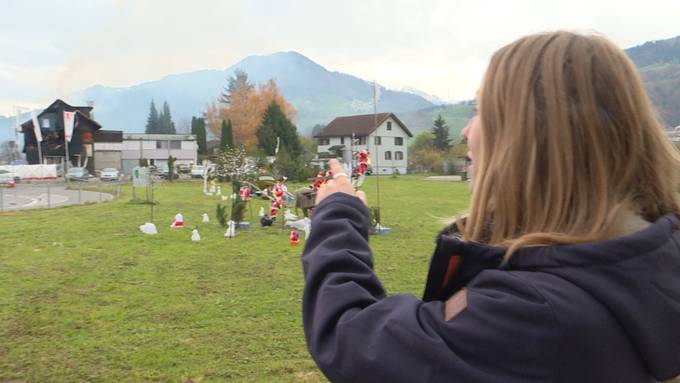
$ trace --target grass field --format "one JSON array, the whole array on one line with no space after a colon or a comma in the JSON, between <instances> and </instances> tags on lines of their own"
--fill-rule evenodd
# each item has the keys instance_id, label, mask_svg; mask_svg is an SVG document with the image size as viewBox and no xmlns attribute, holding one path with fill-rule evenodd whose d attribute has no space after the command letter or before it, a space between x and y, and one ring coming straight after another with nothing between
<instances>
[{"instance_id":1,"label":"grass field","mask_svg":"<svg viewBox=\"0 0 680 383\"><path fill-rule=\"evenodd\" d=\"M270 382L313 382L325 380L306 351L301 322L302 271L299 256L303 247L290 247L287 232L278 227L262 228L258 224L231 240L223 238L223 229L214 224L215 198L202 195L199 183L162 184L156 192L155 222L161 232L157 236L143 236L137 226L149 220L149 206L128 204L130 189L124 189L121 199L109 203L1 214L0 223L0 382L140 382L144 381L189 382L255 381ZM440 220L466 208L469 199L466 184L425 181L416 175L396 178L380 177L383 222L392 229L392 234L371 238L377 272L389 292L421 294L436 231L442 226ZM168 228L177 212L183 213L189 229L172 231ZM370 204L376 203L375 178L370 178L365 185ZM191 228L198 227L203 241L196 243L190 242ZM204 211L211 215L211 224L200 223ZM265 202L257 200L253 206L254 216Z\"/></svg>"}]
</instances>

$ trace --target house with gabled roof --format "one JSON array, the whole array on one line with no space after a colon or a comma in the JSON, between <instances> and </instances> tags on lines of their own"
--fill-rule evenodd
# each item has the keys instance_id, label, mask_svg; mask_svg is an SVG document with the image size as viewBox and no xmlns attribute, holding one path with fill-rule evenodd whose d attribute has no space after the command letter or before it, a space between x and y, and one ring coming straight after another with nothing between
<instances>
[{"instance_id":1,"label":"house with gabled roof","mask_svg":"<svg viewBox=\"0 0 680 383\"><path fill-rule=\"evenodd\" d=\"M333 120L323 129L314 135L318 145L318 153L322 155L330 152L337 148L349 148L353 151L367 150L370 152L371 164L374 173L385 174L397 173L402 174L407 174L408 155L407 150L408 139L413 136L409 130L394 113L378 113L376 114L358 115L338 117Z\"/></svg>"},{"instance_id":2,"label":"house with gabled roof","mask_svg":"<svg viewBox=\"0 0 680 383\"><path fill-rule=\"evenodd\" d=\"M60 164L64 161L66 155L64 133L63 112L75 112L73 135L68 147L70 166L86 166L92 173L94 169L94 148L95 138L106 132L101 130L101 125L91 117L92 106L72 106L62 100L58 99L37 115L37 119L43 140L38 146L32 119L21 124L21 128L24 135L24 150L29 164L39 164L38 147L42 152L43 162L49 164L53 163Z\"/></svg>"}]
</instances>

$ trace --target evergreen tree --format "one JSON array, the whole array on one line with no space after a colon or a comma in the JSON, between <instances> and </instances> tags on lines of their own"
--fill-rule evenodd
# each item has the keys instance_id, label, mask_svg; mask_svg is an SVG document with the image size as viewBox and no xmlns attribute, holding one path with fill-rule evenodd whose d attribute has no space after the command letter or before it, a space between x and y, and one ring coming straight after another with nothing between
<instances>
[{"instance_id":1,"label":"evergreen tree","mask_svg":"<svg viewBox=\"0 0 680 383\"><path fill-rule=\"evenodd\" d=\"M437 149L441 151L448 151L450 139L449 138L449 128L446 124L445 120L441 117L440 113L434 123L432 130L433 138L433 146Z\"/></svg>"},{"instance_id":2,"label":"evergreen tree","mask_svg":"<svg viewBox=\"0 0 680 383\"><path fill-rule=\"evenodd\" d=\"M302 149L296 127L285 115L277 103L272 101L265 112L260 126L257 132L258 146L268 155L274 155L276 150L277 138L280 140L280 150L285 148L292 156L300 156Z\"/></svg>"},{"instance_id":3,"label":"evergreen tree","mask_svg":"<svg viewBox=\"0 0 680 383\"><path fill-rule=\"evenodd\" d=\"M220 141L220 152L229 149L234 148L233 135L233 131L232 127L231 120L227 121L223 119L222 123Z\"/></svg>"},{"instance_id":4,"label":"evergreen tree","mask_svg":"<svg viewBox=\"0 0 680 383\"><path fill-rule=\"evenodd\" d=\"M225 86L220 98L220 102L227 104L231 104L231 96L236 90L240 88L253 89L253 85L248 81L248 74L244 71L240 69L236 69L233 76L228 79L228 84L226 88Z\"/></svg>"},{"instance_id":5,"label":"evergreen tree","mask_svg":"<svg viewBox=\"0 0 680 383\"><path fill-rule=\"evenodd\" d=\"M160 118L153 99L151 102L149 115L147 121L145 133L150 134L159 133L159 122Z\"/></svg>"},{"instance_id":6,"label":"evergreen tree","mask_svg":"<svg viewBox=\"0 0 680 383\"><path fill-rule=\"evenodd\" d=\"M175 125L172 119L169 105L166 100L163 105L163 109L159 117L159 126L158 133L167 134L175 134L176 132Z\"/></svg>"},{"instance_id":7,"label":"evergreen tree","mask_svg":"<svg viewBox=\"0 0 680 383\"><path fill-rule=\"evenodd\" d=\"M192 117L191 128L191 134L195 135L197 140L198 152L199 155L207 155L207 139L205 123L205 119L203 118Z\"/></svg>"}]
</instances>

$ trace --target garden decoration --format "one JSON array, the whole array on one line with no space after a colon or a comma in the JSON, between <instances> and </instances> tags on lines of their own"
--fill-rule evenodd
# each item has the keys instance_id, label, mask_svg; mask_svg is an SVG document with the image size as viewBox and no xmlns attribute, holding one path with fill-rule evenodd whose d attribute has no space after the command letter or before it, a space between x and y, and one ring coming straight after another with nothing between
<instances>
[{"instance_id":1,"label":"garden decoration","mask_svg":"<svg viewBox=\"0 0 680 383\"><path fill-rule=\"evenodd\" d=\"M174 229L175 228L183 228L184 226L184 219L182 214L181 213L177 213L174 219L174 221L171 225L170 227Z\"/></svg>"}]
</instances>

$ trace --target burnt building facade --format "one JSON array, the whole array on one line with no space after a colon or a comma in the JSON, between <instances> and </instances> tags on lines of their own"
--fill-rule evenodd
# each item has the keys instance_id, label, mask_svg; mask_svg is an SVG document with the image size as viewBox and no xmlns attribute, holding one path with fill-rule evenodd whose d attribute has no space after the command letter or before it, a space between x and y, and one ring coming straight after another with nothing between
<instances>
[{"instance_id":1,"label":"burnt building facade","mask_svg":"<svg viewBox=\"0 0 680 383\"><path fill-rule=\"evenodd\" d=\"M58 99L41 112L37 117L43 139L40 146L44 163L49 163L63 164L66 159L63 112L75 112L74 128L71 140L68 144L69 166L85 167L91 172L99 168L94 165L96 160L94 147L98 137L108 139L111 135L102 130L102 126L91 117L92 106L72 106L63 101ZM28 120L21 125L24 136L24 153L29 164L39 164L39 148L33 126L33 120ZM114 133L115 136L122 136L122 132Z\"/></svg>"}]
</instances>

